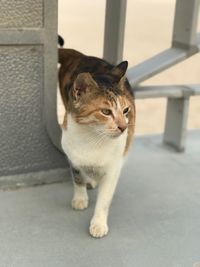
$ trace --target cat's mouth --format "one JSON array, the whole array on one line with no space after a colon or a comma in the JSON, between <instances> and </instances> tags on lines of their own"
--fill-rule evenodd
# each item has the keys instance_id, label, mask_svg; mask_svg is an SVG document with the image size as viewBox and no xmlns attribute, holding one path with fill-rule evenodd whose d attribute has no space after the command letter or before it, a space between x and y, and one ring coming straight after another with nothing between
<instances>
[{"instance_id":1,"label":"cat's mouth","mask_svg":"<svg viewBox=\"0 0 200 267\"><path fill-rule=\"evenodd\" d=\"M125 134L126 133L126 129L122 131L123 130L117 129L98 129L98 130L96 129L95 131L99 138L104 139L115 139Z\"/></svg>"},{"instance_id":2,"label":"cat's mouth","mask_svg":"<svg viewBox=\"0 0 200 267\"><path fill-rule=\"evenodd\" d=\"M111 138L115 138L114 139L119 137L123 135L125 132L123 132L119 131L121 132L117 131L115 132L110 133L107 135Z\"/></svg>"}]
</instances>

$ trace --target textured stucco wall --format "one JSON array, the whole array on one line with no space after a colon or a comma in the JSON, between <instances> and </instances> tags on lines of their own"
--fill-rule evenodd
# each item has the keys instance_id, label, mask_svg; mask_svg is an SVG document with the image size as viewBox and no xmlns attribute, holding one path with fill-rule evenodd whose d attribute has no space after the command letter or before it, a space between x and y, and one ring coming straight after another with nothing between
<instances>
[{"instance_id":1,"label":"textured stucco wall","mask_svg":"<svg viewBox=\"0 0 200 267\"><path fill-rule=\"evenodd\" d=\"M9 28L24 27L28 28L29 27L34 27L38 28L43 26L43 10L44 4L43 6L43 1L39 0L1 0L0 3L0 28Z\"/></svg>"},{"instance_id":2,"label":"textured stucco wall","mask_svg":"<svg viewBox=\"0 0 200 267\"><path fill-rule=\"evenodd\" d=\"M56 91L57 69L57 1L53 0L1 0L0 3L0 183L1 185L1 177L5 185L5 176L62 168L67 166L65 158L52 143L59 145L60 139L60 130L57 123L56 116Z\"/></svg>"}]
</instances>

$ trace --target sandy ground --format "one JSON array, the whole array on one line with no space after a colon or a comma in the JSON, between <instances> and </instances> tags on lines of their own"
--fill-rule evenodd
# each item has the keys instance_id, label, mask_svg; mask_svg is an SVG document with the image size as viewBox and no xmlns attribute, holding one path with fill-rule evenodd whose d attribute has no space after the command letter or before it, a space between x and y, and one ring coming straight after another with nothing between
<instances>
[{"instance_id":1,"label":"sandy ground","mask_svg":"<svg viewBox=\"0 0 200 267\"><path fill-rule=\"evenodd\" d=\"M133 66L169 47L171 40L175 2L174 0L128 0L125 38L124 51L124 59L129 60L129 66ZM103 38L105 10L105 0L95 0L91 1L87 0L59 0L59 20L58 31L65 39L65 46L76 49L87 54L102 57L103 49ZM137 100L136 105L137 111L136 134L154 133L163 132L165 116L166 99L148 99L146 100ZM146 85L200 83L200 73L199 69L200 55L198 54L182 63L175 66L152 78L145 82ZM200 111L200 97L192 97L190 101L190 107L188 124L188 128L200 128L200 121L199 117ZM58 97L58 111L59 121L62 121L63 111L62 103ZM198 24L198 30L200 30L200 21Z\"/></svg>"}]
</instances>

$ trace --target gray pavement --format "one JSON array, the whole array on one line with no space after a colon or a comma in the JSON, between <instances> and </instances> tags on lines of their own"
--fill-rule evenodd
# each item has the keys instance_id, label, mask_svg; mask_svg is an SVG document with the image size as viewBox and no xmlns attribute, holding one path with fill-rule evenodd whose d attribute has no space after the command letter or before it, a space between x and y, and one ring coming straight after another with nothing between
<instances>
[{"instance_id":1,"label":"gray pavement","mask_svg":"<svg viewBox=\"0 0 200 267\"><path fill-rule=\"evenodd\" d=\"M90 205L87 210L78 212L71 209L70 204L72 193L72 184L70 180L65 183L13 190L0 191L0 267L91 267L101 266L110 267L200 267L200 131L189 132L187 150L183 155L164 148L160 145L161 141L161 136L149 136L136 138L122 173L121 178L112 205L109 219L110 231L108 236L102 239L95 239L89 236L88 231L89 222L94 208L96 191L90 191Z\"/></svg>"}]
</instances>

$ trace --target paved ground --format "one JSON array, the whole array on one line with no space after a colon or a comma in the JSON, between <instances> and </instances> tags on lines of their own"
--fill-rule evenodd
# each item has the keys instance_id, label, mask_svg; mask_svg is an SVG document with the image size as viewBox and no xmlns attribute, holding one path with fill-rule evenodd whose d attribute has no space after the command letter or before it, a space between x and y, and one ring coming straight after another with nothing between
<instances>
[{"instance_id":1,"label":"paved ground","mask_svg":"<svg viewBox=\"0 0 200 267\"><path fill-rule=\"evenodd\" d=\"M185 154L178 154L168 150L164 150L160 145L160 137L147 137L137 138L123 172L113 203L109 220L110 232L106 238L99 240L91 238L88 234L88 227L94 206L96 191L90 192L91 201L90 206L85 212L74 212L70 207L70 201L72 193L72 185L70 181L64 184L57 184L32 188L26 188L14 191L0 191L0 267L7 267L96 267L100 266L111 267L185 267L200 266L200 228L200 131L189 133L187 150Z\"/></svg>"}]
</instances>

